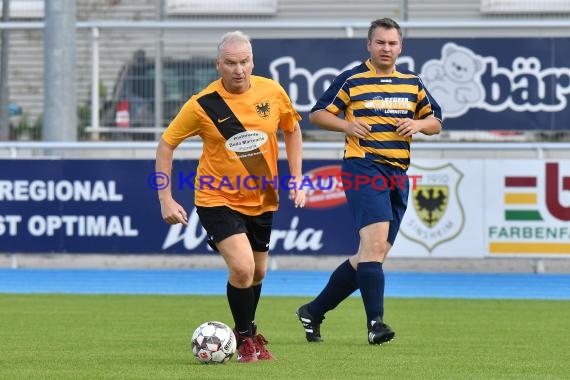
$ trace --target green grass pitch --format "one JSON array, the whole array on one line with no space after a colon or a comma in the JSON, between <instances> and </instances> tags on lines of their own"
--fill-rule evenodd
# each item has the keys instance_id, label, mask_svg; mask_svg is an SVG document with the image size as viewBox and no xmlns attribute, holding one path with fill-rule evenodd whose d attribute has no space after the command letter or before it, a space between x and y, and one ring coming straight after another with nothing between
<instances>
[{"instance_id":1,"label":"green grass pitch","mask_svg":"<svg viewBox=\"0 0 570 380\"><path fill-rule=\"evenodd\" d=\"M359 297L351 297L328 315L322 326L322 332L325 342L320 344L306 343L302 328L295 315L296 308L309 299L305 297L263 297L260 304L257 319L260 331L270 340L269 348L279 360L242 365L233 360L226 365L202 365L193 359L188 339L199 324L208 320L220 320L233 326L225 296L13 295L0 294L0 379L313 379L568 379L570 375L570 301L506 300L404 299L387 298L385 319L397 332L396 341L383 346L371 346L367 344L363 306Z\"/></svg>"}]
</instances>

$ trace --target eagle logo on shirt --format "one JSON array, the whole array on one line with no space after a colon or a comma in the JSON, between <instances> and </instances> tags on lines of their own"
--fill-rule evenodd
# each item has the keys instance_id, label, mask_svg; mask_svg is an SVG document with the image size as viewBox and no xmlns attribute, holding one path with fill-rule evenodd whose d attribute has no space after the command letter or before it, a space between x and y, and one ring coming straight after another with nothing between
<instances>
[{"instance_id":1,"label":"eagle logo on shirt","mask_svg":"<svg viewBox=\"0 0 570 380\"><path fill-rule=\"evenodd\" d=\"M264 119L267 119L270 115L271 110L270 109L270 103L267 99L266 101L265 101L255 104L256 111L259 116Z\"/></svg>"}]
</instances>

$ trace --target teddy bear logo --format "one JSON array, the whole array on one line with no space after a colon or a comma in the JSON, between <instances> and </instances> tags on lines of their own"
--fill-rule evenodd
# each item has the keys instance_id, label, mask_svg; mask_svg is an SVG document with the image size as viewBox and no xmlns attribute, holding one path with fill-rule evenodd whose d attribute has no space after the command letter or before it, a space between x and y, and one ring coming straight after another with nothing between
<instances>
[{"instance_id":1,"label":"teddy bear logo","mask_svg":"<svg viewBox=\"0 0 570 380\"><path fill-rule=\"evenodd\" d=\"M464 114L471 108L478 106L485 99L485 92L481 80L481 76L484 71L485 67L483 58L477 55L470 49L451 43L447 43L442 48L442 60L433 59L426 62L422 67L421 76L426 83L427 88L440 105L445 117L455 118Z\"/></svg>"}]
</instances>

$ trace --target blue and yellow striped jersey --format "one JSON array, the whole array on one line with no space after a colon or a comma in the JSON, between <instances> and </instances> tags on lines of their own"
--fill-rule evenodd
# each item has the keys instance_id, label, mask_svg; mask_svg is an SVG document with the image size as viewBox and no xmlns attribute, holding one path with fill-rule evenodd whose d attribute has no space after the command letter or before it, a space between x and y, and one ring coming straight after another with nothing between
<instances>
[{"instance_id":1,"label":"blue and yellow striped jersey","mask_svg":"<svg viewBox=\"0 0 570 380\"><path fill-rule=\"evenodd\" d=\"M389 76L377 74L371 63L368 59L361 64L338 75L330 86L316 103L311 112L324 109L336 115L344 112L346 120L354 120L358 118L372 126L372 132L367 139L361 139L351 136L346 136L345 153L345 158L355 157L364 158L406 169L410 166L410 147L411 137L401 137L396 132L396 122L400 118L423 119L431 115L442 121L441 108L429 93L418 75L410 71L397 68Z\"/></svg>"}]
</instances>

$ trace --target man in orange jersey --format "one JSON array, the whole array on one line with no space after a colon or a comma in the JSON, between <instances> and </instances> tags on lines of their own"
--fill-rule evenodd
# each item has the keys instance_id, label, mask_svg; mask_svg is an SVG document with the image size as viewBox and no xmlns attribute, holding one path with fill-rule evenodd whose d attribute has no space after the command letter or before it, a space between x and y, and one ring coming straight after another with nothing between
<instances>
[{"instance_id":1,"label":"man in orange jersey","mask_svg":"<svg viewBox=\"0 0 570 380\"><path fill-rule=\"evenodd\" d=\"M382 344L393 339L396 333L383 321L384 311L384 274L382 265L394 242L407 206L409 183L406 173L410 162L410 145L413 135L419 132L428 135L440 133L442 118L440 107L428 92L420 78L414 73L396 66L396 61L402 50L402 33L399 25L393 19L383 18L372 22L369 28L367 46L370 57L360 65L340 73L311 110L310 121L323 129L344 133L346 142L341 175L349 184L357 177L361 183L344 190L360 239L360 244L357 253L341 264L332 274L327 284L316 298L298 309L297 314L305 330L306 339L310 342L322 342L320 327L325 315L356 290L360 289L367 318L368 340L369 344ZM378 178L384 178L391 186L374 182ZM337 117L342 111L344 118ZM363 178L370 179L366 184Z\"/></svg>"},{"instance_id":2,"label":"man in orange jersey","mask_svg":"<svg viewBox=\"0 0 570 380\"><path fill-rule=\"evenodd\" d=\"M274 80L252 75L253 55L249 37L238 31L224 34L218 46L216 67L221 77L185 103L164 133L159 143L156 156L156 170L170 176L174 150L186 138L197 135L203 139L203 152L199 161L196 178L195 203L199 218L208 235L209 244L220 252L228 267L227 298L233 316L238 347L237 362L251 362L275 359L265 346L268 342L257 330L254 319L268 262L268 253L273 213L278 209L278 188L277 169L278 147L277 132L279 128L283 133L290 173L293 178L289 183L290 195L295 207L305 207L305 194L300 188L302 172L302 136L298 122L300 118L283 88ZM159 190L162 218L169 224L187 224L188 216L183 207L173 199L170 187ZM204 185L202 178L208 178L212 186Z\"/></svg>"}]
</instances>

